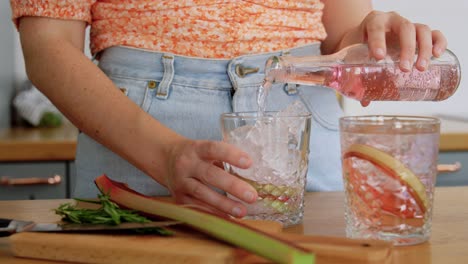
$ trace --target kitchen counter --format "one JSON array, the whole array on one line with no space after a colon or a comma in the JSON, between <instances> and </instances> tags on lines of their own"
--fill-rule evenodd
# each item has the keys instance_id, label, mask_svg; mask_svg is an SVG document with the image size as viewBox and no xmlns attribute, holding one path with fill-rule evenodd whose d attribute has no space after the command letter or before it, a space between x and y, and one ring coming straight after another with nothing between
<instances>
[{"instance_id":1,"label":"kitchen counter","mask_svg":"<svg viewBox=\"0 0 468 264\"><path fill-rule=\"evenodd\" d=\"M0 162L17 161L62 161L75 160L76 140L79 131L75 127L66 122L63 126L55 128L15 128L0 130Z\"/></svg>"},{"instance_id":2,"label":"kitchen counter","mask_svg":"<svg viewBox=\"0 0 468 264\"><path fill-rule=\"evenodd\" d=\"M57 128L16 128L0 130L0 162L5 161L40 161L63 160L75 160L76 141L78 130L70 124ZM443 119L441 128L440 151L468 151L468 122Z\"/></svg>"},{"instance_id":3,"label":"kitchen counter","mask_svg":"<svg viewBox=\"0 0 468 264\"><path fill-rule=\"evenodd\" d=\"M468 263L468 207L464 201L468 201L468 186L463 187L436 187L432 232L432 236L429 242L413 246L395 247L392 254L393 258L392 263L427 263L435 264ZM345 236L343 210L344 192L317 192L306 194L304 223L283 230L286 232L304 234L332 236ZM69 200L35 200L33 201L0 201L0 217L7 218L27 219L38 221L54 221L59 218L50 210ZM47 262L13 257L9 249L9 238L0 238L0 263L25 264L38 264Z\"/></svg>"}]
</instances>

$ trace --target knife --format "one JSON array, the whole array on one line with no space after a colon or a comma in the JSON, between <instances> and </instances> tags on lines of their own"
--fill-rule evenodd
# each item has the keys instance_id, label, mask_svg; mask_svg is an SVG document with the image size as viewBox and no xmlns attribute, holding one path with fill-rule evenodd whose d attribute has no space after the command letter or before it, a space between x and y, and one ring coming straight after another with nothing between
<instances>
[{"instance_id":1,"label":"knife","mask_svg":"<svg viewBox=\"0 0 468 264\"><path fill-rule=\"evenodd\" d=\"M81 224L67 223L63 224L55 223L38 223L31 221L26 221L0 218L0 237L12 235L12 234L22 232L92 232L103 231L140 229L160 227L165 227L180 224L180 221L160 221L144 223L122 223L118 225L90 224Z\"/></svg>"}]
</instances>

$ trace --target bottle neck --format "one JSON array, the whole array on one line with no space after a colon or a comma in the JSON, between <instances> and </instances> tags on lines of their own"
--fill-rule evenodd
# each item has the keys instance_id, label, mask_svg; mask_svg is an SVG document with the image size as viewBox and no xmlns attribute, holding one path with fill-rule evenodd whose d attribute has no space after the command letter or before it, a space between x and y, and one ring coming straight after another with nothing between
<instances>
[{"instance_id":1,"label":"bottle neck","mask_svg":"<svg viewBox=\"0 0 468 264\"><path fill-rule=\"evenodd\" d=\"M334 71L336 63L328 54L327 56L292 57L287 56L281 57L271 57L267 63L265 72L266 76L266 79L272 83L292 83L306 85L316 85L329 86L333 81L335 77Z\"/></svg>"}]
</instances>

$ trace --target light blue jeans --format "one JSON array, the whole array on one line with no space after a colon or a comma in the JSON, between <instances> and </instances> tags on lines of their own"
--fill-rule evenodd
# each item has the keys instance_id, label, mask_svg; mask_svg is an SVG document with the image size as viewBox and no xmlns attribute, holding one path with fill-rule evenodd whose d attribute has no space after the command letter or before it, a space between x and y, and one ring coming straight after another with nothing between
<instances>
[{"instance_id":1,"label":"light blue jeans","mask_svg":"<svg viewBox=\"0 0 468 264\"><path fill-rule=\"evenodd\" d=\"M99 61L99 66L124 93L136 104L168 127L189 138L198 139L221 140L220 113L236 111L257 111L256 97L257 89L264 79L264 64L271 55L319 55L319 43L285 51L237 57L231 60L194 58L124 47L112 47L102 52ZM339 190L343 189L341 171L338 120L342 113L333 90L324 87L312 86L298 86L290 84L276 84L272 89L267 100L267 110L273 111L282 109L295 100L302 100L313 116L310 145L309 166L306 189L310 191L322 191ZM169 195L168 190L122 158L81 132L78 137L76 163L76 180L72 196L77 197L95 197L98 191L93 181L96 177L105 173L114 180L126 182L131 188L148 195ZM258 68L258 72L249 72L253 68ZM156 130L154 136L159 137Z\"/></svg>"}]
</instances>

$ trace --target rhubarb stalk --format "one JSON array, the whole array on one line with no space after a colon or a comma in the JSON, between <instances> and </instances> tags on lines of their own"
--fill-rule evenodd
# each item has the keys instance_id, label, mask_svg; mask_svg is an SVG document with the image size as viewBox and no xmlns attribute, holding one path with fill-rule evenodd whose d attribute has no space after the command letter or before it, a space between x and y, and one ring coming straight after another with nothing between
<instances>
[{"instance_id":1,"label":"rhubarb stalk","mask_svg":"<svg viewBox=\"0 0 468 264\"><path fill-rule=\"evenodd\" d=\"M209 235L229 243L233 245L241 247L251 252L278 263L315 263L315 257L313 253L306 249L287 241L283 240L272 235L237 222L228 218L224 218L210 213L204 212L170 203L156 200L134 191L122 183L114 181L109 178L105 175L101 175L94 181L102 193L109 195L112 201L124 207L142 212L148 214L155 215L183 222Z\"/></svg>"}]
</instances>

